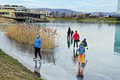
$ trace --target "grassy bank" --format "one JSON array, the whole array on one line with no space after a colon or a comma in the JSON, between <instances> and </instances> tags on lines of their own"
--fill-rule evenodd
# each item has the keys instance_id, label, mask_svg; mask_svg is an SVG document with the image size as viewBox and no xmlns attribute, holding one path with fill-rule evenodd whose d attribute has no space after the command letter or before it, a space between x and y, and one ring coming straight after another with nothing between
<instances>
[{"instance_id":1,"label":"grassy bank","mask_svg":"<svg viewBox=\"0 0 120 80\"><path fill-rule=\"evenodd\" d=\"M41 79L40 78L25 67L16 60L6 54L1 50L0 51L0 80L43 80Z\"/></svg>"},{"instance_id":2,"label":"grassy bank","mask_svg":"<svg viewBox=\"0 0 120 80\"><path fill-rule=\"evenodd\" d=\"M120 19L116 18L51 18L48 20L52 20L51 19L55 21L76 21L83 22L87 22L100 23L120 23Z\"/></svg>"},{"instance_id":3,"label":"grassy bank","mask_svg":"<svg viewBox=\"0 0 120 80\"><path fill-rule=\"evenodd\" d=\"M97 22L100 23L98 22L107 23L120 23L120 19L114 18L84 18L82 19L77 19L77 21L86 22Z\"/></svg>"},{"instance_id":4,"label":"grassy bank","mask_svg":"<svg viewBox=\"0 0 120 80\"><path fill-rule=\"evenodd\" d=\"M6 34L8 37L13 39L17 41L25 44L32 45L33 47L36 37L37 39L37 35L40 33L42 41L42 49L44 52L48 52L55 48L56 47L55 42L55 37L57 34L56 30L49 28L43 27L39 27L26 24L16 24L9 26L6 30Z\"/></svg>"}]
</instances>

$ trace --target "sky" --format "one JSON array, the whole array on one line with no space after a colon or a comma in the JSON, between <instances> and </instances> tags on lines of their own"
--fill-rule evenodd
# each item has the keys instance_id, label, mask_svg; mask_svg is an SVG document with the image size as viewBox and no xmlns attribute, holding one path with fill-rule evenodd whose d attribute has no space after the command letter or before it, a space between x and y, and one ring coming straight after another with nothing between
<instances>
[{"instance_id":1,"label":"sky","mask_svg":"<svg viewBox=\"0 0 120 80\"><path fill-rule=\"evenodd\" d=\"M62 8L63 9L69 9L77 11L88 12L116 12L117 10L117 4L118 0L0 0L0 5L10 4L11 5L22 5L28 8L50 8L57 9L55 8L60 9Z\"/></svg>"}]
</instances>

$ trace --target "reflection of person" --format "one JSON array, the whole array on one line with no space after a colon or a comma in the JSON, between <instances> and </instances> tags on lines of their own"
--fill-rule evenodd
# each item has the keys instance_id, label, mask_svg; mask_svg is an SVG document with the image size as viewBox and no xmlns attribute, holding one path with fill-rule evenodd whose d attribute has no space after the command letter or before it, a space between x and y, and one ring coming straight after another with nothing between
<instances>
[{"instance_id":1,"label":"reflection of person","mask_svg":"<svg viewBox=\"0 0 120 80\"><path fill-rule=\"evenodd\" d=\"M38 36L35 41L34 45L35 51L35 58L37 58L37 53L38 53L41 60L42 60L41 53L42 40L40 38L40 34L38 34Z\"/></svg>"},{"instance_id":2,"label":"reflection of person","mask_svg":"<svg viewBox=\"0 0 120 80\"><path fill-rule=\"evenodd\" d=\"M67 40L68 50L70 47L70 40L69 39Z\"/></svg>"},{"instance_id":3,"label":"reflection of person","mask_svg":"<svg viewBox=\"0 0 120 80\"><path fill-rule=\"evenodd\" d=\"M38 67L37 60L35 60L35 68L34 73L38 75L38 77L41 77L40 72L41 67L42 63L43 62L39 62L39 66Z\"/></svg>"},{"instance_id":4,"label":"reflection of person","mask_svg":"<svg viewBox=\"0 0 120 80\"><path fill-rule=\"evenodd\" d=\"M80 64L78 67L78 71L77 80L83 80L83 78L84 77L80 76L81 71L80 73Z\"/></svg>"},{"instance_id":5,"label":"reflection of person","mask_svg":"<svg viewBox=\"0 0 120 80\"><path fill-rule=\"evenodd\" d=\"M77 48L78 48L78 44L80 36L79 35L77 32L76 30L73 36L74 42L74 46L75 48L75 43Z\"/></svg>"},{"instance_id":6,"label":"reflection of person","mask_svg":"<svg viewBox=\"0 0 120 80\"><path fill-rule=\"evenodd\" d=\"M78 76L84 77L83 76L83 72L85 64L85 54L84 56L85 52L85 49L83 45L80 45L78 50L79 52L78 61L79 65L80 66L81 63L81 67L80 67L79 67L78 71Z\"/></svg>"}]
</instances>

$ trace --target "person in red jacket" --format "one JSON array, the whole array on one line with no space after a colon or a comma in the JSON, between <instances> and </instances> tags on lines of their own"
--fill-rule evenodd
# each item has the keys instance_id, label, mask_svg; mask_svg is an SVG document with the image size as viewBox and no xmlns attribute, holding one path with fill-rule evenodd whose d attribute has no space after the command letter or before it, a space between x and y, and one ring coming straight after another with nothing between
<instances>
[{"instance_id":1,"label":"person in red jacket","mask_svg":"<svg viewBox=\"0 0 120 80\"><path fill-rule=\"evenodd\" d=\"M77 32L76 30L73 36L74 42L74 46L75 48L75 43L77 48L78 48L78 44L80 36L79 35Z\"/></svg>"}]
</instances>

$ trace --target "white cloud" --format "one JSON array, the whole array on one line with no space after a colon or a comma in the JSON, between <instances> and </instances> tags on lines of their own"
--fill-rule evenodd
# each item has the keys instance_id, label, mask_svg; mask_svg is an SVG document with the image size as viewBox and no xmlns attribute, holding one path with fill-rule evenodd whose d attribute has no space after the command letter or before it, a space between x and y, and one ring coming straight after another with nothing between
<instances>
[{"instance_id":1,"label":"white cloud","mask_svg":"<svg viewBox=\"0 0 120 80\"><path fill-rule=\"evenodd\" d=\"M30 8L36 8L34 7L39 8L45 8L43 7L48 8L64 8L71 9L79 11L116 11L117 9L117 0L2 0L0 4L12 4L23 5Z\"/></svg>"}]
</instances>

